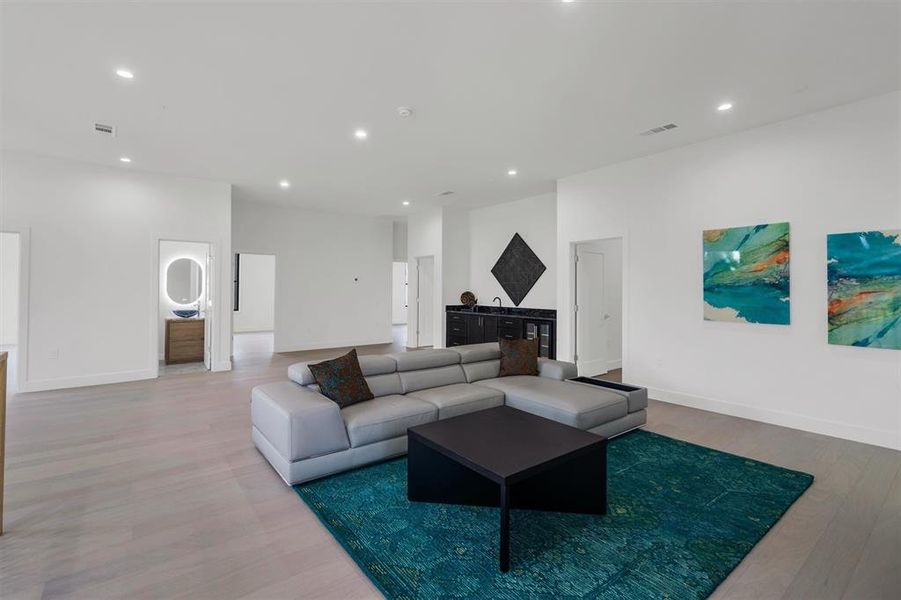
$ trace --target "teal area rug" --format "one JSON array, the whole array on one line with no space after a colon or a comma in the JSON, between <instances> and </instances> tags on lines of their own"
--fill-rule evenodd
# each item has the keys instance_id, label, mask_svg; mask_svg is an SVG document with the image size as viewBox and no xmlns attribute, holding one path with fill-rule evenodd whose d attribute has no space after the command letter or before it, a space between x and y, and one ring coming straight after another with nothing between
<instances>
[{"instance_id":1,"label":"teal area rug","mask_svg":"<svg viewBox=\"0 0 901 600\"><path fill-rule=\"evenodd\" d=\"M596 516L528 511L511 511L511 570L505 574L498 571L498 509L407 502L406 496L406 458L398 459L294 487L297 492L378 588L389 598L418 599L459 598L596 598L615 599L706 598L812 483L812 476L638 430L610 441L608 452L608 516Z\"/></svg>"}]
</instances>

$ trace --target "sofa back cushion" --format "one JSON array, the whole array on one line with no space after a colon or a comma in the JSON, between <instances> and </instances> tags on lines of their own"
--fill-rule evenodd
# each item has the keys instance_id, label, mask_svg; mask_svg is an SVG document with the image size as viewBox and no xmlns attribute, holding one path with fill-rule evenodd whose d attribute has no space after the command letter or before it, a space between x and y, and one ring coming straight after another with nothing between
<instances>
[{"instance_id":1,"label":"sofa back cushion","mask_svg":"<svg viewBox=\"0 0 901 600\"><path fill-rule=\"evenodd\" d=\"M460 362L460 354L452 350L446 349L425 349L388 355L396 362L398 372L412 371L446 366L451 365L458 365Z\"/></svg>"},{"instance_id":2,"label":"sofa back cushion","mask_svg":"<svg viewBox=\"0 0 901 600\"><path fill-rule=\"evenodd\" d=\"M462 364L473 363L498 359L501 357L500 347L498 342L483 343L466 345L451 348L460 355Z\"/></svg>"},{"instance_id":3,"label":"sofa back cushion","mask_svg":"<svg viewBox=\"0 0 901 600\"><path fill-rule=\"evenodd\" d=\"M499 376L500 364L500 359L485 360L461 365L468 383L473 383L481 380L497 378Z\"/></svg>"},{"instance_id":4,"label":"sofa back cushion","mask_svg":"<svg viewBox=\"0 0 901 600\"><path fill-rule=\"evenodd\" d=\"M466 379L462 367L458 364L454 364L445 366L400 372L399 375L403 389L403 394L424 389L438 387L460 383L466 383Z\"/></svg>"},{"instance_id":5,"label":"sofa back cushion","mask_svg":"<svg viewBox=\"0 0 901 600\"><path fill-rule=\"evenodd\" d=\"M357 357L363 375L367 377L370 376L393 373L397 370L397 365L394 359L388 355L365 355ZM315 380L309 368L309 364L316 364L322 362L321 360L315 360L292 364L288 369L288 378L301 385L307 386L315 384Z\"/></svg>"},{"instance_id":6,"label":"sofa back cushion","mask_svg":"<svg viewBox=\"0 0 901 600\"><path fill-rule=\"evenodd\" d=\"M375 398L378 397L398 394L402 394L403 390L399 374L397 373L387 373L389 374L371 375L373 376L364 377Z\"/></svg>"}]
</instances>

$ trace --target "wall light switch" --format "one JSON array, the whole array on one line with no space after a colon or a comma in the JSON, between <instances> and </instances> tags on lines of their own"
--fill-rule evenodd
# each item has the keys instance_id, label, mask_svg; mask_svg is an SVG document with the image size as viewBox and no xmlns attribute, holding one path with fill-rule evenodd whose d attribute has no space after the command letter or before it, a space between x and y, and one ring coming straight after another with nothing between
<instances>
[{"instance_id":1,"label":"wall light switch","mask_svg":"<svg viewBox=\"0 0 901 600\"><path fill-rule=\"evenodd\" d=\"M48 356L49 359L58 359L59 357L59 349L53 349L49 351Z\"/></svg>"}]
</instances>

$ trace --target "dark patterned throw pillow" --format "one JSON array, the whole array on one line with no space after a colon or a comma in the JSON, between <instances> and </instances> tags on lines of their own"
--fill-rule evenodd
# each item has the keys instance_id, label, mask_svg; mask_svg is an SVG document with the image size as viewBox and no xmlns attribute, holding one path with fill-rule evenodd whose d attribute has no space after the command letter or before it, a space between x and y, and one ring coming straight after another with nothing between
<instances>
[{"instance_id":1,"label":"dark patterned throw pillow","mask_svg":"<svg viewBox=\"0 0 901 600\"><path fill-rule=\"evenodd\" d=\"M346 355L316 364L309 365L310 370L322 394L334 401L342 408L349 406L356 403L372 399L374 397L363 375L355 348Z\"/></svg>"},{"instance_id":2,"label":"dark patterned throw pillow","mask_svg":"<svg viewBox=\"0 0 901 600\"><path fill-rule=\"evenodd\" d=\"M538 339L530 340L521 339L517 340L511 340L501 339L499 342L501 355L499 376L530 375L538 375L538 358L539 344Z\"/></svg>"}]
</instances>

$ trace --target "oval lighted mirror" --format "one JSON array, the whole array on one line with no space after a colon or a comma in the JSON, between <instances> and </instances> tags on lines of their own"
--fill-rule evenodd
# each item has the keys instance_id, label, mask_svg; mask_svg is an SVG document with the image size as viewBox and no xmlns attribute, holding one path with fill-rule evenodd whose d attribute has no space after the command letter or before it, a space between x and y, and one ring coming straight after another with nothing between
<instances>
[{"instance_id":1,"label":"oval lighted mirror","mask_svg":"<svg viewBox=\"0 0 901 600\"><path fill-rule=\"evenodd\" d=\"M195 260L188 258L179 258L169 264L167 271L166 291L169 298L172 302L179 304L193 304L199 300L203 291L203 277L202 266Z\"/></svg>"}]
</instances>

